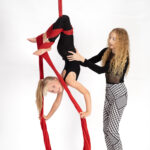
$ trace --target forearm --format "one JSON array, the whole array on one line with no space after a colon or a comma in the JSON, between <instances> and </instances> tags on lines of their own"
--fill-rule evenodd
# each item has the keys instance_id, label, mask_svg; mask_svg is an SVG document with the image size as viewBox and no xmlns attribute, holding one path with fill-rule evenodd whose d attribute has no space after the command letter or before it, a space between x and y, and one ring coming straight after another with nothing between
<instances>
[{"instance_id":1,"label":"forearm","mask_svg":"<svg viewBox=\"0 0 150 150\"><path fill-rule=\"evenodd\" d=\"M96 63L100 61L101 61L102 57L104 53L107 49L108 48L105 48L102 50L96 55L88 59L88 61L90 61L92 63ZM83 58L80 63L82 66L86 66L87 65L83 62L85 62L85 57L83 61Z\"/></svg>"},{"instance_id":2,"label":"forearm","mask_svg":"<svg viewBox=\"0 0 150 150\"><path fill-rule=\"evenodd\" d=\"M79 61L80 65L84 66L85 67L86 67L85 63L84 63L86 59L83 57L84 58Z\"/></svg>"},{"instance_id":3,"label":"forearm","mask_svg":"<svg viewBox=\"0 0 150 150\"><path fill-rule=\"evenodd\" d=\"M95 72L99 74L104 73L107 71L108 67L109 66L106 66L102 67L93 63L86 59L85 58L84 66L88 67L90 69Z\"/></svg>"},{"instance_id":4,"label":"forearm","mask_svg":"<svg viewBox=\"0 0 150 150\"><path fill-rule=\"evenodd\" d=\"M63 93L63 92L59 94L58 95L55 101L52 106L50 111L49 112L47 116L48 119L55 113L59 106L60 105Z\"/></svg>"},{"instance_id":5,"label":"forearm","mask_svg":"<svg viewBox=\"0 0 150 150\"><path fill-rule=\"evenodd\" d=\"M85 92L84 96L86 107L86 113L87 111L90 115L91 111L91 97L89 92Z\"/></svg>"}]
</instances>

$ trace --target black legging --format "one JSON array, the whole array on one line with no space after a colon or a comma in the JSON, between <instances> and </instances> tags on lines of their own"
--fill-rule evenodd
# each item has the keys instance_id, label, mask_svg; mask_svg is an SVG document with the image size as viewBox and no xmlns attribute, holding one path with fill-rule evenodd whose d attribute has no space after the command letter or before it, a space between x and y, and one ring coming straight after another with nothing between
<instances>
[{"instance_id":1,"label":"black legging","mask_svg":"<svg viewBox=\"0 0 150 150\"><path fill-rule=\"evenodd\" d=\"M64 79L65 80L67 76L70 72L75 72L76 76L76 80L77 80L80 72L80 63L77 61L73 61L69 62L67 58L68 54L69 55L71 54L67 52L69 51L76 52L74 45L74 42L73 35L67 35L62 32L61 33L57 35L57 36L53 38L49 38L49 39L50 42L54 42L59 35L60 35L60 37L57 47L59 53L65 61L65 65L64 70L65 68L66 72ZM65 15L64 15L60 17L59 17L53 25L53 30L62 28L65 31L70 30L72 29L72 25L71 25L69 17Z\"/></svg>"}]
</instances>

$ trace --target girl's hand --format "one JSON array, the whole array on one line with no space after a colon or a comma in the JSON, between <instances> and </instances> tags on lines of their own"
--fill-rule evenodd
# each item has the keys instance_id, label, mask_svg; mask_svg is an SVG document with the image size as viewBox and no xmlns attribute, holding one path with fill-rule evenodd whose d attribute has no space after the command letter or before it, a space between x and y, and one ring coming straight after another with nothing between
<instances>
[{"instance_id":1,"label":"girl's hand","mask_svg":"<svg viewBox=\"0 0 150 150\"><path fill-rule=\"evenodd\" d=\"M48 120L49 118L50 117L43 115L45 116L43 116L45 120Z\"/></svg>"},{"instance_id":2,"label":"girl's hand","mask_svg":"<svg viewBox=\"0 0 150 150\"><path fill-rule=\"evenodd\" d=\"M76 53L75 53L71 51L67 51L73 55L68 55L67 58L69 61L79 61L84 62L85 60L85 58L79 54L79 53L76 49Z\"/></svg>"},{"instance_id":3,"label":"girl's hand","mask_svg":"<svg viewBox=\"0 0 150 150\"><path fill-rule=\"evenodd\" d=\"M43 118L46 120L50 119L46 116L44 115L43 115ZM39 120L41 120L40 114L39 116Z\"/></svg>"},{"instance_id":4,"label":"girl's hand","mask_svg":"<svg viewBox=\"0 0 150 150\"><path fill-rule=\"evenodd\" d=\"M83 118L84 118L90 115L90 113L88 112L80 112L80 117Z\"/></svg>"}]
</instances>

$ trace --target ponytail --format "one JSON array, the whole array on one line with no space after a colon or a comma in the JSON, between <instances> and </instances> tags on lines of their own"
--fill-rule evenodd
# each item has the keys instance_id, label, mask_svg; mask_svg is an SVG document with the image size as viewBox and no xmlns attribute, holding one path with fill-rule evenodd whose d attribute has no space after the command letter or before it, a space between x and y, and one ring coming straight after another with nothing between
<instances>
[{"instance_id":1,"label":"ponytail","mask_svg":"<svg viewBox=\"0 0 150 150\"><path fill-rule=\"evenodd\" d=\"M56 77L48 76L49 77L45 77L44 79L39 80L36 92L36 102L37 108L40 114L42 107L42 99L45 94L46 96L47 90L46 88L45 90L45 87L48 81L50 80L51 81L55 79L56 79Z\"/></svg>"},{"instance_id":2,"label":"ponytail","mask_svg":"<svg viewBox=\"0 0 150 150\"><path fill-rule=\"evenodd\" d=\"M36 102L37 108L40 114L42 108L42 104L43 90L43 80L39 80L36 92Z\"/></svg>"}]
</instances>

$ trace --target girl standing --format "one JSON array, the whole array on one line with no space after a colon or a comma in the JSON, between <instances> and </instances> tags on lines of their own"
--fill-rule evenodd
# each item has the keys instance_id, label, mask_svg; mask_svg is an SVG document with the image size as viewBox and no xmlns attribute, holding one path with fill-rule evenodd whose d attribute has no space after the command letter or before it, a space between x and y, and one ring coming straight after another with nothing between
<instances>
[{"instance_id":1,"label":"girl standing","mask_svg":"<svg viewBox=\"0 0 150 150\"><path fill-rule=\"evenodd\" d=\"M123 112L123 111L127 104L127 91L126 87L124 83L124 78L125 74L127 74L129 66L129 41L128 34L126 30L121 28L114 28L110 33L108 39L108 46L109 47L105 48L96 55L88 60L81 56L78 51L75 53L70 51L71 55L67 57L69 61L73 61L75 60L80 61L82 65L89 68L99 74L104 73L105 73L106 79L106 94L104 107L103 118L103 129L105 137L106 144L108 150L122 150L122 145L119 133L119 125ZM102 60L102 66L96 65L97 64L94 64L98 62Z\"/></svg>"}]
</instances>

